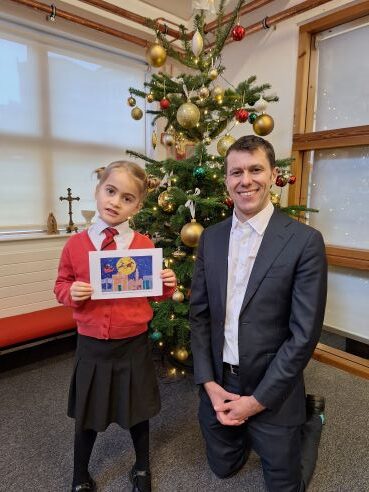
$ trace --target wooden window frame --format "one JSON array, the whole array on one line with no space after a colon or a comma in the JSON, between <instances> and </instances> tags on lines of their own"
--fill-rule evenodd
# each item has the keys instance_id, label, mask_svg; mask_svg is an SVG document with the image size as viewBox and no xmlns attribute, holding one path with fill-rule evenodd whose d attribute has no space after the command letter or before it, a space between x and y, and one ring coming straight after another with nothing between
<instances>
[{"instance_id":1,"label":"wooden window frame","mask_svg":"<svg viewBox=\"0 0 369 492\"><path fill-rule=\"evenodd\" d=\"M296 85L296 91L292 153L294 160L292 170L297 179L295 185L289 188L288 204L306 204L311 166L309 162L309 154L312 150L369 145L369 125L313 132L314 103L316 90L316 73L317 67L316 50L314 44L315 35L322 31L360 18L369 15L369 1L367 0L357 5L346 8L301 26L300 31ZM326 245L328 264L337 266L369 271L369 250Z\"/></svg>"}]
</instances>

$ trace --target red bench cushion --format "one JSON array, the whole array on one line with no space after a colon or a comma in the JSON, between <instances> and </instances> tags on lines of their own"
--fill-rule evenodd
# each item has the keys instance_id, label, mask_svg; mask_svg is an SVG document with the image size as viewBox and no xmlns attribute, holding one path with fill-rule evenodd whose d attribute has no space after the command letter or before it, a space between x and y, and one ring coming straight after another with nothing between
<instances>
[{"instance_id":1,"label":"red bench cushion","mask_svg":"<svg viewBox=\"0 0 369 492\"><path fill-rule=\"evenodd\" d=\"M0 318L0 347L8 346L20 343L58 333L74 328L76 326L72 316L72 309L62 306L53 307L53 308L2 318Z\"/></svg>"}]
</instances>

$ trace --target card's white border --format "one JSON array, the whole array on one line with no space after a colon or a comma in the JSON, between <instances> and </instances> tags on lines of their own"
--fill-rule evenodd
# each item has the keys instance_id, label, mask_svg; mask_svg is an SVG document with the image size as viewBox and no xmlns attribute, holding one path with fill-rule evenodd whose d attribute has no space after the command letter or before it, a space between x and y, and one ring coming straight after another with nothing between
<instances>
[{"instance_id":1,"label":"card's white border","mask_svg":"<svg viewBox=\"0 0 369 492\"><path fill-rule=\"evenodd\" d=\"M161 248L152 248L148 249L132 249L100 251L89 251L90 282L93 289L93 293L90 299L102 299L125 298L139 297L158 296L162 295L163 291L163 284L159 274L162 269L163 256ZM153 288L144 290L123 292L103 292L101 287L100 264L100 258L123 257L127 256L151 256L153 260Z\"/></svg>"}]
</instances>

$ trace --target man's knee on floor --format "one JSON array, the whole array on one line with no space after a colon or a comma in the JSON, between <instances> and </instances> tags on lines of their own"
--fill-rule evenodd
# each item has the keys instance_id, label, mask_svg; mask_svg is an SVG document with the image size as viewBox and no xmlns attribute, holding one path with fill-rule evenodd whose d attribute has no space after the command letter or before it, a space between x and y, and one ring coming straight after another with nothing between
<instances>
[{"instance_id":1,"label":"man's knee on floor","mask_svg":"<svg viewBox=\"0 0 369 492\"><path fill-rule=\"evenodd\" d=\"M243 467L244 463L228 464L224 462L223 463L219 462L216 464L212 463L208 458L208 463L210 468L215 475L220 479L224 479L229 478L237 473Z\"/></svg>"}]
</instances>

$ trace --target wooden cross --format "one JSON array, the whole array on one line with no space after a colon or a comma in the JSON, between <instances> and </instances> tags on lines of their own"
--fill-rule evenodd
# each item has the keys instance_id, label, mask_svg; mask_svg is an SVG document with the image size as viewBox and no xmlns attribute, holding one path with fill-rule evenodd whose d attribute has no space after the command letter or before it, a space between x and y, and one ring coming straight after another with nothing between
<instances>
[{"instance_id":1,"label":"wooden cross","mask_svg":"<svg viewBox=\"0 0 369 492\"><path fill-rule=\"evenodd\" d=\"M72 201L76 200L79 201L81 197L72 197L71 188L67 188L68 193L66 197L62 197L58 198L62 201L63 200L67 200L69 205L69 213L68 211L69 217L69 224L66 228L66 232L69 233L73 232L73 231L77 232L78 228L73 222L72 219Z\"/></svg>"}]
</instances>

